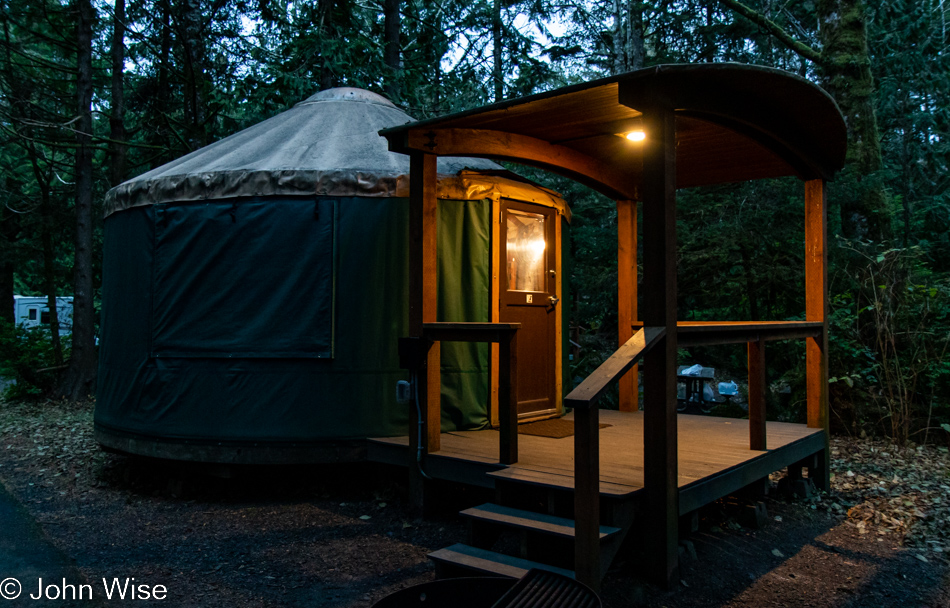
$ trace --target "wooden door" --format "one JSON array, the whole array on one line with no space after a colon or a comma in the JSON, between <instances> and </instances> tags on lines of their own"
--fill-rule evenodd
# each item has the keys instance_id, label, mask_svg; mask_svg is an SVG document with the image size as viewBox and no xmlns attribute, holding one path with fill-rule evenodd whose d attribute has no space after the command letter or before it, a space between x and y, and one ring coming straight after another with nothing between
<instances>
[{"instance_id":1,"label":"wooden door","mask_svg":"<svg viewBox=\"0 0 950 608\"><path fill-rule=\"evenodd\" d=\"M502 201L501 240L503 266L501 290L500 317L501 322L518 322L522 324L518 336L518 417L531 417L555 412L557 407L555 369L556 308L559 304L556 293L555 236L555 223L557 217L553 209L511 201Z\"/></svg>"}]
</instances>

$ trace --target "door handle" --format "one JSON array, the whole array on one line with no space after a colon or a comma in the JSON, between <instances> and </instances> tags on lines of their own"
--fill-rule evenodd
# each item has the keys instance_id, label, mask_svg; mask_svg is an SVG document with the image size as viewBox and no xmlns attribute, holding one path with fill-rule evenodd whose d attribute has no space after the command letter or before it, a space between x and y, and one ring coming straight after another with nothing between
<instances>
[{"instance_id":1,"label":"door handle","mask_svg":"<svg viewBox=\"0 0 950 608\"><path fill-rule=\"evenodd\" d=\"M557 305L559 301L559 298L555 296L549 296L549 301L552 307Z\"/></svg>"}]
</instances>

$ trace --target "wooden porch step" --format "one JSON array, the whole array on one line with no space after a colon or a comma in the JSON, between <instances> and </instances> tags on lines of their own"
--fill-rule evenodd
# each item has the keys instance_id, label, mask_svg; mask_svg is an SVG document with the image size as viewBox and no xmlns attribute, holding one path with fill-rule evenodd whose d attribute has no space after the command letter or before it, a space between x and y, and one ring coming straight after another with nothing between
<instances>
[{"instance_id":1,"label":"wooden porch step","mask_svg":"<svg viewBox=\"0 0 950 608\"><path fill-rule=\"evenodd\" d=\"M575 535L575 524L574 520L499 505L491 503L487 503L480 506L471 508L461 511L460 515L477 521L496 524L539 533L566 539L573 540ZM622 529L609 526L600 526L600 536L601 542L620 533Z\"/></svg>"},{"instance_id":2,"label":"wooden porch step","mask_svg":"<svg viewBox=\"0 0 950 608\"><path fill-rule=\"evenodd\" d=\"M549 571L568 577L575 578L572 571L502 554L492 551L473 547L460 543L431 553L427 556L435 562L440 569L448 568L464 570L485 575L494 575L515 578L522 578L527 572L533 568Z\"/></svg>"}]
</instances>

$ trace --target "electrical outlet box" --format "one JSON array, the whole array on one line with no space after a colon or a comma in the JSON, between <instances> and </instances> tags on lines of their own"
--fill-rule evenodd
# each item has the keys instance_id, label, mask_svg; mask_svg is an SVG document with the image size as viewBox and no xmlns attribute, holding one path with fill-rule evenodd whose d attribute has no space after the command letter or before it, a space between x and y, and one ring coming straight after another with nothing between
<instances>
[{"instance_id":1,"label":"electrical outlet box","mask_svg":"<svg viewBox=\"0 0 950 608\"><path fill-rule=\"evenodd\" d=\"M411 385L408 381L397 381L396 392L396 399L397 403L404 404L409 402L412 398Z\"/></svg>"}]
</instances>

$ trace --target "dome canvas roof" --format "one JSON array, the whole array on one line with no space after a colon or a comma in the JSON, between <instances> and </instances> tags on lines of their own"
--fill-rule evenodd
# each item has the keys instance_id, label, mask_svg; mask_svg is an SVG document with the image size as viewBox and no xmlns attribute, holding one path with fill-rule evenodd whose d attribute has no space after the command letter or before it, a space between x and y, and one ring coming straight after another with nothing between
<instances>
[{"instance_id":1,"label":"dome canvas roof","mask_svg":"<svg viewBox=\"0 0 950 608\"><path fill-rule=\"evenodd\" d=\"M378 135L378 130L414 122L411 117L380 95L356 88L336 88L320 92L280 114L123 183L107 193L105 200L105 215L128 208L166 202L277 195L304 196L351 196L384 197L408 195L409 156L389 151L386 139ZM459 193L458 178L473 172L496 174L495 178L534 192L530 198L552 204L552 195L559 200L553 206L563 206L556 194L528 183L490 160L471 158L440 158L437 163L440 180L456 177L453 192ZM472 193L472 184L462 184L461 192ZM474 191L484 194L484 185Z\"/></svg>"}]
</instances>

